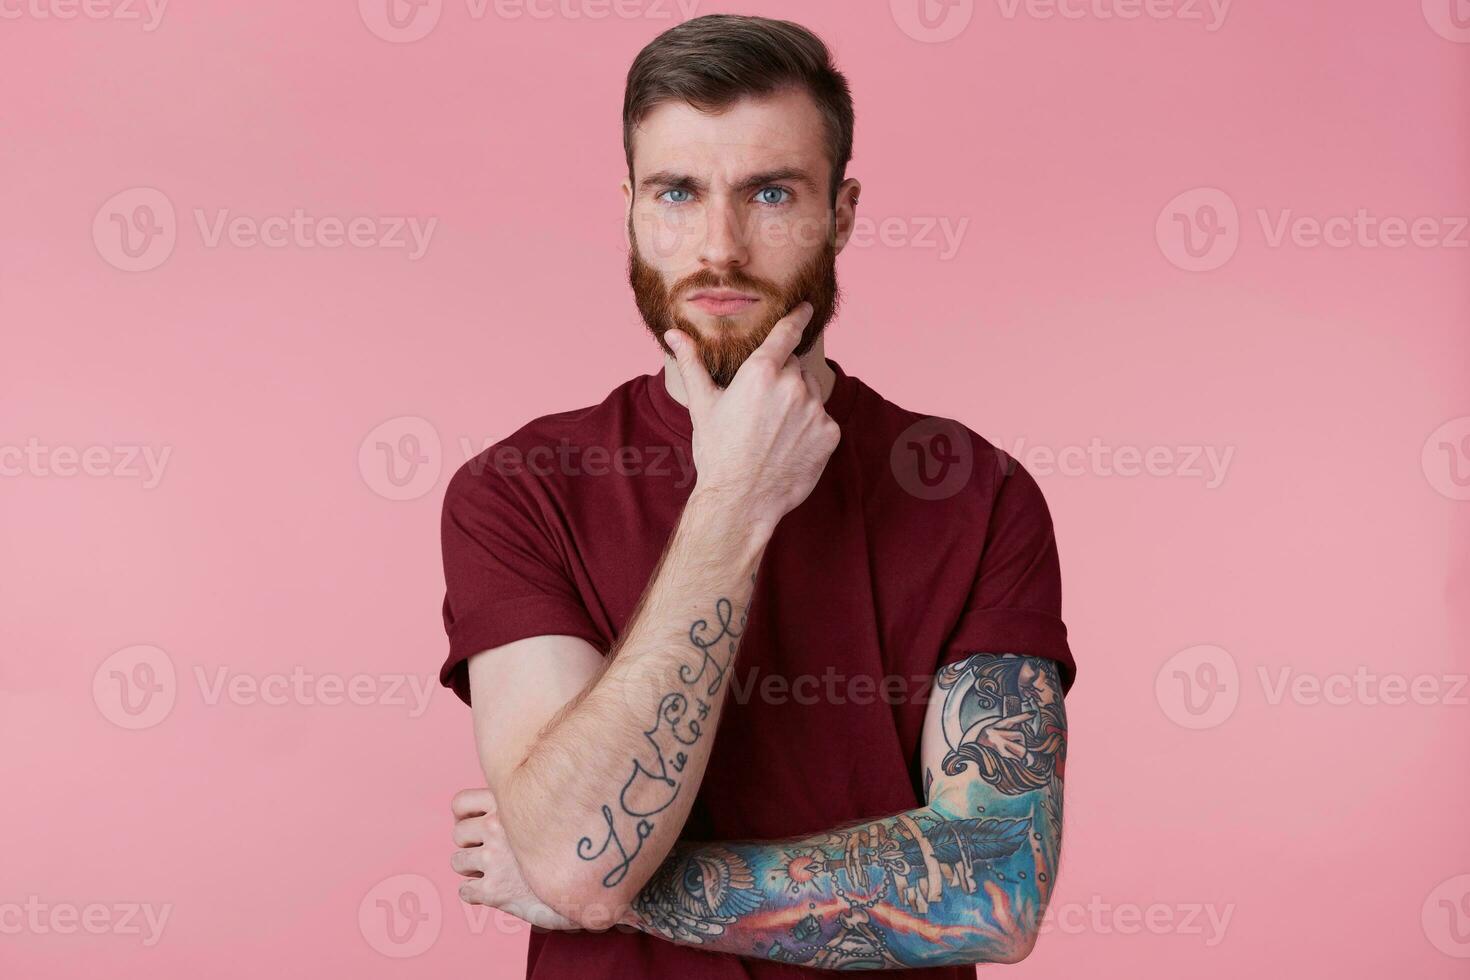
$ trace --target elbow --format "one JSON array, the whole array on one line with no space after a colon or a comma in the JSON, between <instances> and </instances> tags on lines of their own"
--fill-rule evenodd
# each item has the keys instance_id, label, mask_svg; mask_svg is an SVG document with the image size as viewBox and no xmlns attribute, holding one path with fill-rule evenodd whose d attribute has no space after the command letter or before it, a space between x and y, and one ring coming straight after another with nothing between
<instances>
[{"instance_id":1,"label":"elbow","mask_svg":"<svg viewBox=\"0 0 1470 980\"><path fill-rule=\"evenodd\" d=\"M541 903L582 929L600 931L624 921L641 884L631 873L613 887L603 884L607 869L599 864L581 860L570 847L549 846L547 828L521 812L513 788L515 779L505 782L505 794L500 803L501 824L524 885Z\"/></svg>"},{"instance_id":2,"label":"elbow","mask_svg":"<svg viewBox=\"0 0 1470 980\"><path fill-rule=\"evenodd\" d=\"M1011 933L1002 938L978 941L957 956L943 956L934 965L947 965L1014 964L1022 962L1031 954L1036 943L1036 934L1028 929Z\"/></svg>"},{"instance_id":3,"label":"elbow","mask_svg":"<svg viewBox=\"0 0 1470 980\"><path fill-rule=\"evenodd\" d=\"M539 873L533 874L528 871L526 877L528 887L546 905L581 929L592 931L603 931L630 919L632 901L636 895L621 888L604 886L598 876L587 874L584 868L539 868Z\"/></svg>"},{"instance_id":4,"label":"elbow","mask_svg":"<svg viewBox=\"0 0 1470 980\"><path fill-rule=\"evenodd\" d=\"M1031 955L1039 939L1041 913L1045 906L1041 906L1034 916L1014 917L1003 915L997 917L995 906L988 902L975 904L971 908L975 918L990 925L983 935L975 935L960 951L958 959L965 964L1014 964L1022 962Z\"/></svg>"},{"instance_id":5,"label":"elbow","mask_svg":"<svg viewBox=\"0 0 1470 980\"><path fill-rule=\"evenodd\" d=\"M1020 963L1030 956L1037 942L1037 933L1033 930L1022 930L1003 948L998 951L998 955L988 961L992 962L1010 964Z\"/></svg>"}]
</instances>

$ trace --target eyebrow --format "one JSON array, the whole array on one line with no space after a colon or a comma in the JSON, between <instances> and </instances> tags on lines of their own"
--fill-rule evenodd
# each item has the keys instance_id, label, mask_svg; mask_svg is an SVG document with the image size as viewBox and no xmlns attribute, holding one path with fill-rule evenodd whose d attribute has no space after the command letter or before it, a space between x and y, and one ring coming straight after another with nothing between
<instances>
[{"instance_id":1,"label":"eyebrow","mask_svg":"<svg viewBox=\"0 0 1470 980\"><path fill-rule=\"evenodd\" d=\"M802 169L791 167L783 167L752 174L740 180L735 186L735 191L749 191L758 189L774 183L787 182L802 184L813 193L818 189L815 180ZM689 175L669 170L662 170L650 174L639 182L642 189L680 189L703 193L709 186L703 181Z\"/></svg>"}]
</instances>

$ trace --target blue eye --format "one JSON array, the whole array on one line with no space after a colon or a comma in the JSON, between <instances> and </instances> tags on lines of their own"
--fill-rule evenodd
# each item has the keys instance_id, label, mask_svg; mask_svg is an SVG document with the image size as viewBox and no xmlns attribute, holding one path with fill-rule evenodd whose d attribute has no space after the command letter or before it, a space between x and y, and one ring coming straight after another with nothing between
<instances>
[{"instance_id":1,"label":"blue eye","mask_svg":"<svg viewBox=\"0 0 1470 980\"><path fill-rule=\"evenodd\" d=\"M783 187L772 186L762 189L757 196L761 203L774 206L785 203L790 196L791 192ZM778 200L770 200L764 196L772 193L780 194L785 196Z\"/></svg>"},{"instance_id":2,"label":"blue eye","mask_svg":"<svg viewBox=\"0 0 1470 980\"><path fill-rule=\"evenodd\" d=\"M690 194L687 190L679 188L673 188L664 192L662 196L666 198L666 195L675 194L681 194L686 195ZM684 200L674 200L672 201L668 201L668 203L684 203Z\"/></svg>"}]
</instances>

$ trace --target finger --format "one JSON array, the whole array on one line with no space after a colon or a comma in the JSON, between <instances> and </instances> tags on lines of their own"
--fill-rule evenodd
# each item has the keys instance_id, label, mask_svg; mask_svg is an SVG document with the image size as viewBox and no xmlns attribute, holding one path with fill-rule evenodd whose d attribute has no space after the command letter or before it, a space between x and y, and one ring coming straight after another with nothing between
<instances>
[{"instance_id":1,"label":"finger","mask_svg":"<svg viewBox=\"0 0 1470 980\"><path fill-rule=\"evenodd\" d=\"M456 873L466 877L480 878L484 876L485 861L482 848L468 848L455 850L451 855L451 867Z\"/></svg>"},{"instance_id":2,"label":"finger","mask_svg":"<svg viewBox=\"0 0 1470 980\"><path fill-rule=\"evenodd\" d=\"M463 790L456 794L451 803L451 809L455 819L460 819L488 814L495 812L495 801L493 793L487 788L475 788Z\"/></svg>"},{"instance_id":3,"label":"finger","mask_svg":"<svg viewBox=\"0 0 1470 980\"><path fill-rule=\"evenodd\" d=\"M1002 718L994 722L991 727L996 728L1012 728L1022 723L1031 718L1034 712L1029 710L1023 712Z\"/></svg>"},{"instance_id":4,"label":"finger","mask_svg":"<svg viewBox=\"0 0 1470 980\"><path fill-rule=\"evenodd\" d=\"M671 329L664 333L664 338L674 352L677 367L692 407L696 405L702 407L718 397L718 390L698 354L695 345L682 331Z\"/></svg>"},{"instance_id":5,"label":"finger","mask_svg":"<svg viewBox=\"0 0 1470 980\"><path fill-rule=\"evenodd\" d=\"M458 847L465 848L479 846L484 844L483 822L476 818L468 818L455 822L452 837L454 844Z\"/></svg>"},{"instance_id":6,"label":"finger","mask_svg":"<svg viewBox=\"0 0 1470 980\"><path fill-rule=\"evenodd\" d=\"M810 302L804 301L778 321L760 346L748 359L766 358L778 365L784 365L800 342L804 330L814 314L814 308Z\"/></svg>"}]
</instances>

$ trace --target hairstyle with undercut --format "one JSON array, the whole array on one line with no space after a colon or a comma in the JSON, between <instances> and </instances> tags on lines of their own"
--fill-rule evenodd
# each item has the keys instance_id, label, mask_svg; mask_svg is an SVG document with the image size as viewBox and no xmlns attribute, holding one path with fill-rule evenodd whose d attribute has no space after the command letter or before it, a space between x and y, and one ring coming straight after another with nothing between
<instances>
[{"instance_id":1,"label":"hairstyle with undercut","mask_svg":"<svg viewBox=\"0 0 1470 980\"><path fill-rule=\"evenodd\" d=\"M809 30L792 22L745 15L713 14L694 18L665 31L640 51L630 68L626 83L623 114L623 138L630 182L636 184L633 173L633 131L659 105L677 100L704 112L721 112L746 96L761 97L794 88L806 90L814 100L824 120L830 164L829 205L834 203L852 153L854 113L848 81L834 65L828 46Z\"/></svg>"}]
</instances>

